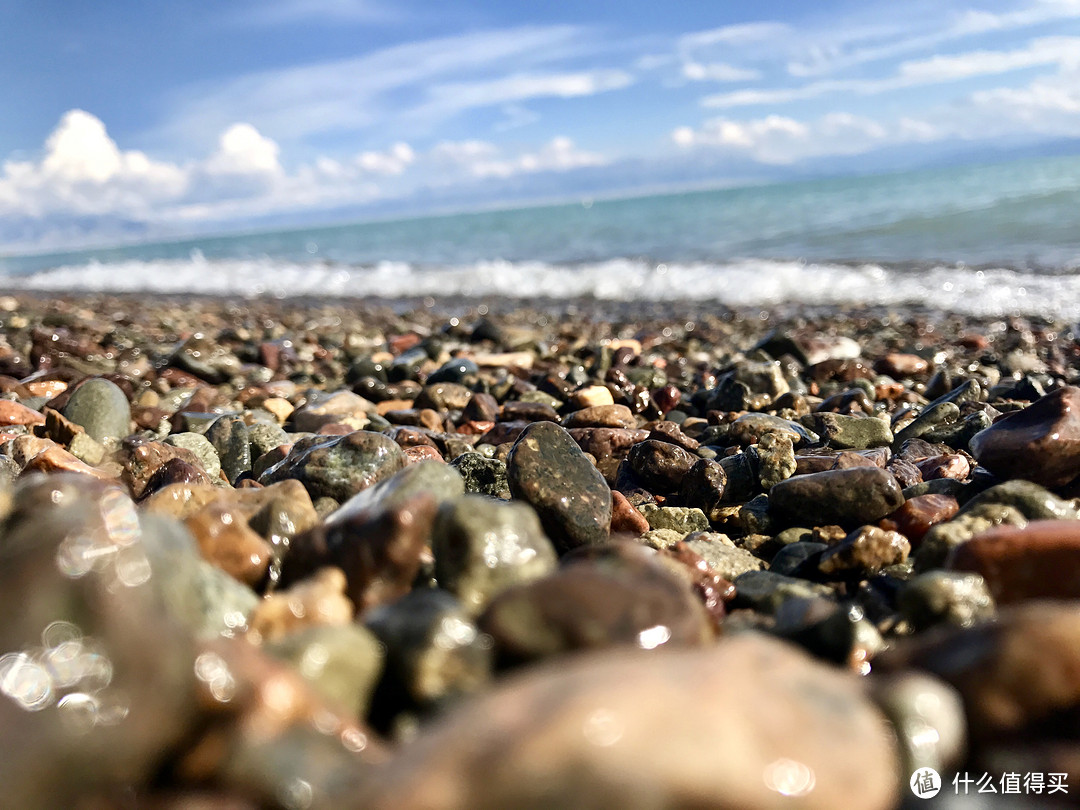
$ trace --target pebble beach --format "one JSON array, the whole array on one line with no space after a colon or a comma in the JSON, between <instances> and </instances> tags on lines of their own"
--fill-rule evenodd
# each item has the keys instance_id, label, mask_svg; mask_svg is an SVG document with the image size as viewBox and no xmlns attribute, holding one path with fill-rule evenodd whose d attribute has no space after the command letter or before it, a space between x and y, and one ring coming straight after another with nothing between
<instances>
[{"instance_id":1,"label":"pebble beach","mask_svg":"<svg viewBox=\"0 0 1080 810\"><path fill-rule=\"evenodd\" d=\"M20 808L345 809L609 808L1070 807L1080 792L1080 332L1073 322L1026 316L962 316L913 307L728 308L715 304L536 300L247 298L21 293L0 296L0 807ZM933 771L941 795L922 801Z\"/></svg>"}]
</instances>

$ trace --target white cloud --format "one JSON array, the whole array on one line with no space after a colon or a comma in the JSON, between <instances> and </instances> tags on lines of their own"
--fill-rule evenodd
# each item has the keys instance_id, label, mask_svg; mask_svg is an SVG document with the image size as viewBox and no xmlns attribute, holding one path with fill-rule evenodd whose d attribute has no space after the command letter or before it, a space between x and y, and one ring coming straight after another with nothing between
<instances>
[{"instance_id":1,"label":"white cloud","mask_svg":"<svg viewBox=\"0 0 1080 810\"><path fill-rule=\"evenodd\" d=\"M687 79L694 81L703 81L707 80L721 82L731 82L746 81L761 78L761 72L755 69L741 68L724 63L713 62L707 63L688 61L682 65L682 75Z\"/></svg>"},{"instance_id":2,"label":"white cloud","mask_svg":"<svg viewBox=\"0 0 1080 810\"><path fill-rule=\"evenodd\" d=\"M476 140L440 143L432 149L431 156L437 162L453 164L472 176L478 178L507 178L515 175L549 171L565 171L583 167L605 165L608 161L603 155L577 148L571 139L564 136L557 136L536 151L527 151L514 155L507 155L492 143Z\"/></svg>"},{"instance_id":3,"label":"white cloud","mask_svg":"<svg viewBox=\"0 0 1080 810\"><path fill-rule=\"evenodd\" d=\"M732 25L686 34L678 39L678 49L683 52L687 52L720 44L736 46L774 41L793 32L792 27L786 24L772 21L756 22Z\"/></svg>"},{"instance_id":4,"label":"white cloud","mask_svg":"<svg viewBox=\"0 0 1080 810\"><path fill-rule=\"evenodd\" d=\"M925 137L929 130L922 122L907 121L903 133L893 133L877 121L843 112L832 112L809 123L778 115L745 121L717 118L706 121L698 131L688 127L680 127L672 132L672 140L682 148L704 147L750 158L761 163L777 165L789 164L812 157L858 154L888 143Z\"/></svg>"},{"instance_id":5,"label":"white cloud","mask_svg":"<svg viewBox=\"0 0 1080 810\"><path fill-rule=\"evenodd\" d=\"M398 142L385 152L373 151L366 151L357 156L355 162L360 169L368 173L386 175L399 175L416 160L416 156L413 150L407 143Z\"/></svg>"},{"instance_id":6,"label":"white cloud","mask_svg":"<svg viewBox=\"0 0 1080 810\"><path fill-rule=\"evenodd\" d=\"M228 128L220 137L217 151L207 160L204 166L205 170L212 174L233 175L277 175L283 171L278 159L279 147L272 139L264 136L249 123L237 123Z\"/></svg>"}]
</instances>

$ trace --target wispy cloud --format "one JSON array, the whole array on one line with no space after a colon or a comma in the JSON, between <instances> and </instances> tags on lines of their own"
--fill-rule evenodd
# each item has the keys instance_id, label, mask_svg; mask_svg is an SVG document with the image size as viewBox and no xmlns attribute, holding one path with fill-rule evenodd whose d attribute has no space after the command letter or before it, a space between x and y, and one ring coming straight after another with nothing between
<instances>
[{"instance_id":1,"label":"wispy cloud","mask_svg":"<svg viewBox=\"0 0 1080 810\"><path fill-rule=\"evenodd\" d=\"M1047 37L1033 40L1024 47L1008 51L977 51L902 62L893 75L878 79L840 79L824 80L790 88L751 89L711 95L700 100L703 107L720 109L756 105L777 105L843 93L870 95L907 88L961 80L979 76L1001 74L1042 65L1068 66L1080 62L1080 37Z\"/></svg>"},{"instance_id":2,"label":"wispy cloud","mask_svg":"<svg viewBox=\"0 0 1080 810\"><path fill-rule=\"evenodd\" d=\"M204 141L236 120L246 120L284 143L327 133L357 133L377 124L380 130L402 138L430 130L442 120L468 109L517 102L544 96L573 97L627 86L633 78L620 70L596 68L584 71L568 71L557 66L589 52L592 42L589 31L573 26L545 26L485 31L404 44L376 51L359 57L248 74L217 85L192 87L178 100L169 121L158 132L159 139L174 142Z\"/></svg>"},{"instance_id":3,"label":"wispy cloud","mask_svg":"<svg viewBox=\"0 0 1080 810\"><path fill-rule=\"evenodd\" d=\"M319 23L330 24L353 23L380 23L401 20L402 14L383 3L372 0L260 0L254 3L231 8L227 16L228 21L238 25L291 25L299 23Z\"/></svg>"}]
</instances>

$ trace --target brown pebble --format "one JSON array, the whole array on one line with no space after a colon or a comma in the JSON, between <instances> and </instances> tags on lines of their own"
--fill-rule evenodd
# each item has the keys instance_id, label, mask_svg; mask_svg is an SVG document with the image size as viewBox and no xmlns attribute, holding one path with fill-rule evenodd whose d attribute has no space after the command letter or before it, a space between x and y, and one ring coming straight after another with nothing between
<instances>
[{"instance_id":1,"label":"brown pebble","mask_svg":"<svg viewBox=\"0 0 1080 810\"><path fill-rule=\"evenodd\" d=\"M283 590L279 590L261 600L249 618L249 638L262 642L273 641L305 627L320 625L346 625L354 619L354 605L345 595L346 585L346 575L337 567L327 567L318 570L308 577Z\"/></svg>"},{"instance_id":2,"label":"brown pebble","mask_svg":"<svg viewBox=\"0 0 1080 810\"><path fill-rule=\"evenodd\" d=\"M911 377L925 373L929 367L929 362L915 354L895 353L890 353L879 359L874 364L874 371L896 378Z\"/></svg>"},{"instance_id":3,"label":"brown pebble","mask_svg":"<svg viewBox=\"0 0 1080 810\"><path fill-rule=\"evenodd\" d=\"M954 570L974 571L982 575L996 601L1002 604L1037 598L1080 599L1080 520L1047 520L1029 523L1026 527L1000 526L981 533L956 549L950 565Z\"/></svg>"},{"instance_id":4,"label":"brown pebble","mask_svg":"<svg viewBox=\"0 0 1080 810\"><path fill-rule=\"evenodd\" d=\"M445 462L444 458L437 448L425 445L416 445L403 448L408 464L429 460L441 462Z\"/></svg>"},{"instance_id":5,"label":"brown pebble","mask_svg":"<svg viewBox=\"0 0 1080 810\"><path fill-rule=\"evenodd\" d=\"M9 400L0 400L0 426L6 426L23 425L28 426L44 424L46 419L42 414L17 402Z\"/></svg>"},{"instance_id":6,"label":"brown pebble","mask_svg":"<svg viewBox=\"0 0 1080 810\"><path fill-rule=\"evenodd\" d=\"M631 504L622 493L612 490L612 507L611 534L623 533L638 537L651 529L648 522L644 516Z\"/></svg>"},{"instance_id":7,"label":"brown pebble","mask_svg":"<svg viewBox=\"0 0 1080 810\"><path fill-rule=\"evenodd\" d=\"M185 523L194 536L203 557L239 581L254 587L265 578L272 556L271 546L250 527L241 511L222 501L211 503L186 519Z\"/></svg>"},{"instance_id":8,"label":"brown pebble","mask_svg":"<svg viewBox=\"0 0 1080 810\"><path fill-rule=\"evenodd\" d=\"M939 494L926 494L909 499L898 509L883 519L879 525L884 529L898 531L909 539L913 550L918 548L919 543L928 530L933 526L951 519L959 511L959 505L956 499L950 496Z\"/></svg>"},{"instance_id":9,"label":"brown pebble","mask_svg":"<svg viewBox=\"0 0 1080 810\"><path fill-rule=\"evenodd\" d=\"M636 427L637 423L632 411L625 405L614 404L590 407L582 409L571 414L563 420L563 426L568 429L585 427L632 428Z\"/></svg>"}]
</instances>

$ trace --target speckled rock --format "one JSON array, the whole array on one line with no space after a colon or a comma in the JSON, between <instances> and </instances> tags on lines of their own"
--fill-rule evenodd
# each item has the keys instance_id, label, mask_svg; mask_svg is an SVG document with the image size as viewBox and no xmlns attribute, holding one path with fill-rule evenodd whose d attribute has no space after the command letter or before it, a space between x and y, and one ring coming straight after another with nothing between
<instances>
[{"instance_id":1,"label":"speckled rock","mask_svg":"<svg viewBox=\"0 0 1080 810\"><path fill-rule=\"evenodd\" d=\"M988 488L966 502L960 511L961 516L985 505L1009 506L1015 508L1029 520L1080 520L1080 510L1075 502L1061 498L1037 484L1024 480L1013 480Z\"/></svg>"},{"instance_id":2,"label":"speckled rock","mask_svg":"<svg viewBox=\"0 0 1080 810\"><path fill-rule=\"evenodd\" d=\"M932 571L917 576L906 583L899 593L898 605L903 616L918 631L934 625L945 623L961 627L967 627L993 617L996 607L986 582L980 574L948 571Z\"/></svg>"},{"instance_id":3,"label":"speckled rock","mask_svg":"<svg viewBox=\"0 0 1080 810\"><path fill-rule=\"evenodd\" d=\"M973 571L982 575L991 594L1001 604L1037 598L1080 599L1080 520L1040 520L1021 528L1001 526L984 531L957 548L951 557L950 568L960 571Z\"/></svg>"},{"instance_id":4,"label":"speckled rock","mask_svg":"<svg viewBox=\"0 0 1080 810\"><path fill-rule=\"evenodd\" d=\"M776 484L794 475L797 467L795 459L793 446L790 436L776 432L764 433L755 446L758 460L758 474L761 487L766 491Z\"/></svg>"},{"instance_id":5,"label":"speckled rock","mask_svg":"<svg viewBox=\"0 0 1080 810\"><path fill-rule=\"evenodd\" d=\"M702 510L692 507L661 507L654 504L643 504L638 508L652 529L669 529L685 535L697 531L708 531L710 527L709 521Z\"/></svg>"},{"instance_id":6,"label":"speckled rock","mask_svg":"<svg viewBox=\"0 0 1080 810\"><path fill-rule=\"evenodd\" d=\"M444 505L434 524L431 543L435 562L435 574L440 586L455 594L467 611L478 614L493 597L509 587L539 579L551 573L557 565L557 556L551 543L544 534L535 512L526 503L499 503L484 497L471 495Z\"/></svg>"},{"instance_id":7,"label":"speckled rock","mask_svg":"<svg viewBox=\"0 0 1080 810\"><path fill-rule=\"evenodd\" d=\"M910 550L910 545L906 537L896 532L881 529L875 526L864 526L853 531L841 542L823 553L818 565L818 570L824 574L836 576L843 576L851 574L864 575L872 575L878 573L882 568L906 561Z\"/></svg>"},{"instance_id":8,"label":"speckled rock","mask_svg":"<svg viewBox=\"0 0 1080 810\"><path fill-rule=\"evenodd\" d=\"M758 443L762 435L769 432L781 433L791 439L795 446L817 442L819 438L817 434L797 423L775 416L759 413L750 413L739 417L730 425L729 434L732 441L744 447Z\"/></svg>"},{"instance_id":9,"label":"speckled rock","mask_svg":"<svg viewBox=\"0 0 1080 810\"><path fill-rule=\"evenodd\" d=\"M769 492L769 500L772 507L799 524L838 524L851 527L876 521L897 509L903 502L902 491L891 473L877 468L858 468L834 470L793 477L774 485Z\"/></svg>"},{"instance_id":10,"label":"speckled rock","mask_svg":"<svg viewBox=\"0 0 1080 810\"><path fill-rule=\"evenodd\" d=\"M1080 475L1080 387L1066 386L1041 398L1022 410L1007 414L990 427L973 437L970 444L971 452L982 466L1005 478L1021 478L1049 487L1065 485Z\"/></svg>"},{"instance_id":11,"label":"speckled rock","mask_svg":"<svg viewBox=\"0 0 1080 810\"><path fill-rule=\"evenodd\" d=\"M762 810L789 804L793 795L806 810L841 807L855 795L865 810L892 808L899 790L895 748L882 717L865 696L854 677L817 663L785 643L750 633L705 648L654 655L633 651L587 656L527 671L449 718L420 740L395 765L386 782L370 783L357 794L353 807L443 810L507 807L619 807L634 810L662 807L711 807L720 810Z\"/></svg>"},{"instance_id":12,"label":"speckled rock","mask_svg":"<svg viewBox=\"0 0 1080 810\"><path fill-rule=\"evenodd\" d=\"M508 481L514 497L526 501L536 509L546 533L561 553L580 546L603 542L609 535L611 516L611 494L607 483L566 431L553 423L539 422L529 426L515 443L507 459Z\"/></svg>"},{"instance_id":13,"label":"speckled rock","mask_svg":"<svg viewBox=\"0 0 1080 810\"><path fill-rule=\"evenodd\" d=\"M631 468L641 481L654 492L669 493L677 490L686 474L698 459L695 455L672 443L651 439L636 444L630 449L627 458Z\"/></svg>"},{"instance_id":14,"label":"speckled rock","mask_svg":"<svg viewBox=\"0 0 1080 810\"><path fill-rule=\"evenodd\" d=\"M463 480L465 492L484 495L489 497L509 500L511 496L507 475L506 463L500 459L486 458L478 453L464 453L450 462L450 466L457 470Z\"/></svg>"},{"instance_id":15,"label":"speckled rock","mask_svg":"<svg viewBox=\"0 0 1080 810\"><path fill-rule=\"evenodd\" d=\"M314 500L325 495L342 503L362 490L390 477L405 466L405 455L399 446L386 435L361 430L342 436L325 438L319 437L307 442L298 442L284 459L266 470L260 479L263 484L275 483L290 478L299 479Z\"/></svg>"},{"instance_id":16,"label":"speckled rock","mask_svg":"<svg viewBox=\"0 0 1080 810\"><path fill-rule=\"evenodd\" d=\"M117 443L131 432L131 408L126 396L116 384L103 378L93 378L83 383L71 395L63 409L62 414L72 422L83 427L90 437L109 448L115 447Z\"/></svg>"}]
</instances>

